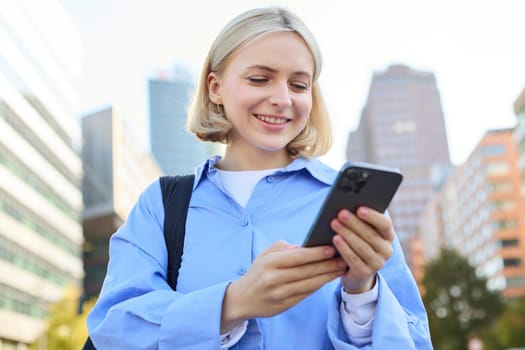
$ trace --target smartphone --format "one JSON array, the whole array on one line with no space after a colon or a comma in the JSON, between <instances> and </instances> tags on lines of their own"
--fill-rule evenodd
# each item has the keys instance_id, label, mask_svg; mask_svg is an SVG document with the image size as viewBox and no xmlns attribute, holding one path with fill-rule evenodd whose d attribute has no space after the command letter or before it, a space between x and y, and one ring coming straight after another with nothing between
<instances>
[{"instance_id":1,"label":"smartphone","mask_svg":"<svg viewBox=\"0 0 525 350\"><path fill-rule=\"evenodd\" d=\"M347 162L341 169L324 202L303 244L304 247L309 247L323 245L332 245L332 238L335 233L330 227L330 223L337 215L341 209L347 209L354 213L361 205L381 212L385 211L393 198L402 181L403 177L399 169L361 162Z\"/></svg>"}]
</instances>

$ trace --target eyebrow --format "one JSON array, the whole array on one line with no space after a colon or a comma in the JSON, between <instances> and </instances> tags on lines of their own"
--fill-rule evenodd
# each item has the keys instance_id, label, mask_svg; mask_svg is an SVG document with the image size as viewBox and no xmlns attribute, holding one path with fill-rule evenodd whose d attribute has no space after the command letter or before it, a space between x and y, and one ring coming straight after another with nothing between
<instances>
[{"instance_id":1,"label":"eyebrow","mask_svg":"<svg viewBox=\"0 0 525 350\"><path fill-rule=\"evenodd\" d=\"M247 70L253 69L257 69L270 72L271 73L275 73L278 71L274 69L267 66L261 65L253 65L248 67L247 66ZM309 79L313 78L311 77L313 76L309 73L305 71L298 71L293 73L293 75L299 76L303 76Z\"/></svg>"}]
</instances>

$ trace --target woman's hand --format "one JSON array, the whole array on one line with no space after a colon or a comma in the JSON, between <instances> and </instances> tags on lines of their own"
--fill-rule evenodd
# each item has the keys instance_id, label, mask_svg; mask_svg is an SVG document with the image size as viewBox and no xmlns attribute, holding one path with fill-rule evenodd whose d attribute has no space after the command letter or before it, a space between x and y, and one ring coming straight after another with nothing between
<instances>
[{"instance_id":1,"label":"woman's hand","mask_svg":"<svg viewBox=\"0 0 525 350\"><path fill-rule=\"evenodd\" d=\"M225 333L243 321L256 317L266 317L278 314L290 308L317 290L326 283L344 274L346 270L346 263L340 258L335 258L335 248L327 246L310 248L302 248L279 240L259 255L245 275L228 286L223 302L221 325L221 333Z\"/></svg>"},{"instance_id":2,"label":"woman's hand","mask_svg":"<svg viewBox=\"0 0 525 350\"><path fill-rule=\"evenodd\" d=\"M338 215L331 223L332 229L337 233L333 238L334 245L348 266L348 270L342 278L342 283L344 288L347 293L355 294L365 292L373 288L375 281L376 272L383 267L386 262L393 252L392 244L394 237L394 233L391 221L386 215L365 207L359 207L356 216L347 210L341 210Z\"/></svg>"}]
</instances>

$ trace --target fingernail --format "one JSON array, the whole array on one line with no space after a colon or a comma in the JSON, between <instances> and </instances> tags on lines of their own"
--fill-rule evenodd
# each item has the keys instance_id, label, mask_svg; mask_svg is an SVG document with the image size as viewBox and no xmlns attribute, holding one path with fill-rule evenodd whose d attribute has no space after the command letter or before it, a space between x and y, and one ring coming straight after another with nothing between
<instances>
[{"instance_id":1,"label":"fingernail","mask_svg":"<svg viewBox=\"0 0 525 350\"><path fill-rule=\"evenodd\" d=\"M342 210L341 213L341 218L346 220L350 219L351 215L349 211L347 210Z\"/></svg>"},{"instance_id":2,"label":"fingernail","mask_svg":"<svg viewBox=\"0 0 525 350\"><path fill-rule=\"evenodd\" d=\"M368 209L364 207L360 207L359 210L359 214L364 217L365 215L366 217L369 213L369 210Z\"/></svg>"},{"instance_id":3,"label":"fingernail","mask_svg":"<svg viewBox=\"0 0 525 350\"><path fill-rule=\"evenodd\" d=\"M331 247L327 247L325 250L325 254L328 256L333 256L335 253L335 249Z\"/></svg>"}]
</instances>

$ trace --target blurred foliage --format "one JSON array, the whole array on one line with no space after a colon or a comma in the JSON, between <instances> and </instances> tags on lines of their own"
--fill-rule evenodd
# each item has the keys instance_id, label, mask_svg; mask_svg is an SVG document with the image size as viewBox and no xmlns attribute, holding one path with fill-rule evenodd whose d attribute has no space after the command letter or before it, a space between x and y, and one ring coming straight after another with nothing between
<instances>
[{"instance_id":1,"label":"blurred foliage","mask_svg":"<svg viewBox=\"0 0 525 350\"><path fill-rule=\"evenodd\" d=\"M525 347L525 297L523 297L507 304L504 312L490 331L484 338L485 350L494 350L516 348L521 347Z\"/></svg>"},{"instance_id":2,"label":"blurred foliage","mask_svg":"<svg viewBox=\"0 0 525 350\"><path fill-rule=\"evenodd\" d=\"M473 336L484 334L494 323L503 310L503 303L499 294L488 290L486 286L486 279L477 276L473 267L469 264L467 259L454 250L445 248L441 250L440 255L435 259L427 264L423 281L425 292L423 299L428 313L431 334L435 350L462 350L467 349L468 339Z\"/></svg>"},{"instance_id":3,"label":"blurred foliage","mask_svg":"<svg viewBox=\"0 0 525 350\"><path fill-rule=\"evenodd\" d=\"M46 349L55 350L81 350L88 336L86 321L87 315L95 303L95 300L90 300L84 303L82 309L82 313L79 314L79 305L80 291L78 288L70 287L65 290L63 298L59 302L49 305L48 327L46 333L35 343L31 345L30 349L35 350L42 349L43 343Z\"/></svg>"}]
</instances>

